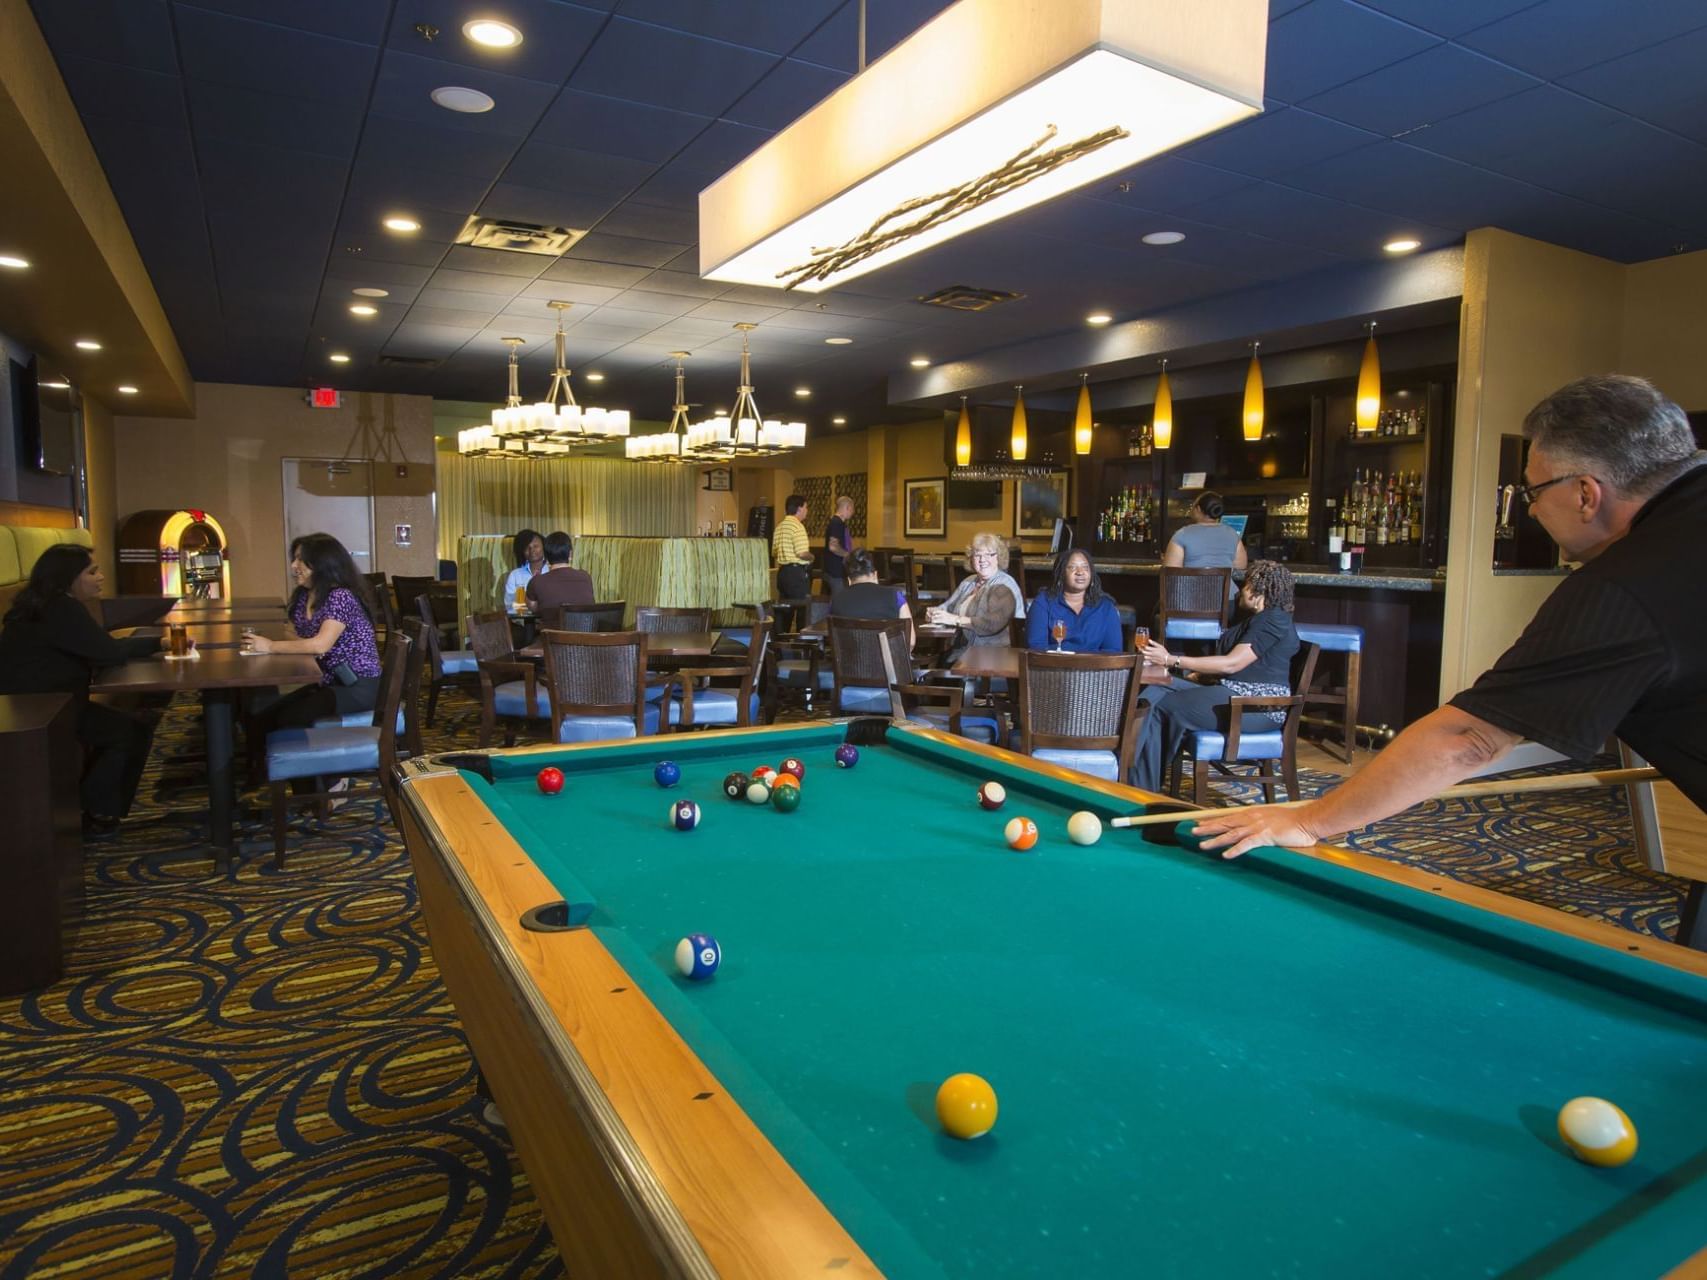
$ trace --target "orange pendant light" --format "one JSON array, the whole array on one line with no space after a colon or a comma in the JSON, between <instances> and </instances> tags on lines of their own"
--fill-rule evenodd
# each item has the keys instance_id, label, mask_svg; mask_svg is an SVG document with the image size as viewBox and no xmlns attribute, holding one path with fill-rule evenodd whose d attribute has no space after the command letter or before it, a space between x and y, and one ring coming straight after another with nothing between
<instances>
[{"instance_id":1,"label":"orange pendant light","mask_svg":"<svg viewBox=\"0 0 1707 1280\"><path fill-rule=\"evenodd\" d=\"M1154 405L1152 426L1153 446L1157 451L1170 448L1173 427L1171 387L1166 369L1167 360L1163 359Z\"/></svg>"},{"instance_id":2,"label":"orange pendant light","mask_svg":"<svg viewBox=\"0 0 1707 1280\"><path fill-rule=\"evenodd\" d=\"M1013 412L1011 431L1011 460L1018 462L1026 460L1028 448L1027 422L1021 386L1016 385L1016 400Z\"/></svg>"},{"instance_id":3,"label":"orange pendant light","mask_svg":"<svg viewBox=\"0 0 1707 1280\"><path fill-rule=\"evenodd\" d=\"M972 431L966 396L961 396L962 403L956 432L955 447L955 459L958 466L969 466L972 458Z\"/></svg>"},{"instance_id":4,"label":"orange pendant light","mask_svg":"<svg viewBox=\"0 0 1707 1280\"><path fill-rule=\"evenodd\" d=\"M1263 435L1264 421L1264 390L1258 352L1261 342L1251 342L1252 358L1248 368L1244 397L1243 414L1243 439L1248 442L1260 441Z\"/></svg>"},{"instance_id":5,"label":"orange pendant light","mask_svg":"<svg viewBox=\"0 0 1707 1280\"><path fill-rule=\"evenodd\" d=\"M1081 390L1078 399L1075 422L1075 453L1081 456L1090 454L1092 448L1094 429L1091 400L1088 388L1088 374L1081 373Z\"/></svg>"},{"instance_id":6,"label":"orange pendant light","mask_svg":"<svg viewBox=\"0 0 1707 1280\"><path fill-rule=\"evenodd\" d=\"M1374 334L1375 322L1369 322L1369 336L1363 354L1357 386L1355 419L1357 432L1362 435L1375 432L1379 422L1381 399L1380 366Z\"/></svg>"}]
</instances>

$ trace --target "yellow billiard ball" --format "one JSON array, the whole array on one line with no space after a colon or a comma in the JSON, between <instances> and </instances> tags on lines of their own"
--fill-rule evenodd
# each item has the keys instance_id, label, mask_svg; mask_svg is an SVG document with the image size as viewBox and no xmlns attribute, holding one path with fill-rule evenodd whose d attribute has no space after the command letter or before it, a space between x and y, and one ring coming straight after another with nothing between
<instances>
[{"instance_id":1,"label":"yellow billiard ball","mask_svg":"<svg viewBox=\"0 0 1707 1280\"><path fill-rule=\"evenodd\" d=\"M1635 1126L1621 1109L1611 1102L1592 1096L1573 1098L1563 1106L1558 1115L1558 1130L1562 1139L1577 1157L1587 1163L1602 1167L1615 1167L1627 1163L1635 1154L1638 1142Z\"/></svg>"},{"instance_id":2,"label":"yellow billiard ball","mask_svg":"<svg viewBox=\"0 0 1707 1280\"><path fill-rule=\"evenodd\" d=\"M935 1105L939 1122L951 1136L966 1140L975 1139L987 1133L996 1122L998 1111L997 1097L989 1083L979 1076L971 1073L958 1073L945 1080L937 1091Z\"/></svg>"}]
</instances>

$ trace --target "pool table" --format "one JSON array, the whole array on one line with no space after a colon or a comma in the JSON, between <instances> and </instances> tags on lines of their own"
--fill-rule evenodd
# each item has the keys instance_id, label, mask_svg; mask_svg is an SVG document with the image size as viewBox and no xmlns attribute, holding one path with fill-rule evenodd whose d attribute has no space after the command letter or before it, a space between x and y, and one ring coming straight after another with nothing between
<instances>
[{"instance_id":1,"label":"pool table","mask_svg":"<svg viewBox=\"0 0 1707 1280\"><path fill-rule=\"evenodd\" d=\"M1064 836L1070 813L1127 814L1159 799L917 727L870 719L423 758L402 768L400 809L433 952L572 1276L1467 1276L1651 1277L1703 1267L1707 1237L1707 955L1339 849L1262 850L1230 863L1130 829L1081 847ZM1639 1126L1641 1149L1624 1168L1596 1169L1569 1156L1554 1131L1559 1105L1582 1093L1612 1098ZM994 1131L969 1143L946 1136L933 1116L936 1085L958 1071L982 1074L1000 1097ZM724 775L792 756L806 763L802 805L792 813L724 797ZM676 941L692 931L717 935L724 961L710 980L688 981L674 967ZM1023 813L1042 829L1034 852L1009 851L1002 827ZM697 830L673 829L669 804L687 797L702 806ZM1005 807L985 812L974 793L987 778L1007 786ZM551 764L567 776L561 795L541 795L534 775ZM657 786L652 765L666 756L682 768L679 786ZM833 752L850 738L861 752L855 768L837 768Z\"/></svg>"}]
</instances>

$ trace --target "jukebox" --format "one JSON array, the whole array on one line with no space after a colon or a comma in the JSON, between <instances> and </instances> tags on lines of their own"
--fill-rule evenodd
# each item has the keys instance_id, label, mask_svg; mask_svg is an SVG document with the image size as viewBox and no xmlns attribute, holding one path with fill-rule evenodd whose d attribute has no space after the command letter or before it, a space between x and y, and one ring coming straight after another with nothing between
<instances>
[{"instance_id":1,"label":"jukebox","mask_svg":"<svg viewBox=\"0 0 1707 1280\"><path fill-rule=\"evenodd\" d=\"M124 521L118 533L118 592L128 594L215 599L230 598L230 583L227 542L220 524L204 511L191 509L175 511L158 510L137 512Z\"/></svg>"}]
</instances>

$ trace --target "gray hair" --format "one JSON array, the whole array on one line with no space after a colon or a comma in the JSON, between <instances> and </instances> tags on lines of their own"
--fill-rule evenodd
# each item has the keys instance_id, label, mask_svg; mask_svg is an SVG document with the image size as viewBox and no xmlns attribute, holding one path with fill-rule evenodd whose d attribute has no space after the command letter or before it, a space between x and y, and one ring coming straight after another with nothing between
<instances>
[{"instance_id":1,"label":"gray hair","mask_svg":"<svg viewBox=\"0 0 1707 1280\"><path fill-rule=\"evenodd\" d=\"M1638 498L1650 496L1676 477L1696 456L1694 433L1683 410L1644 378L1622 375L1600 375L1581 378L1555 391L1530 410L1523 423L1523 436L1569 467L1594 476L1624 496Z\"/></svg>"},{"instance_id":2,"label":"gray hair","mask_svg":"<svg viewBox=\"0 0 1707 1280\"><path fill-rule=\"evenodd\" d=\"M1009 550L1007 542L997 534L982 530L974 535L966 550L965 567L971 572L974 568L972 557L975 552L984 551L992 553L995 557L999 571L1006 571L1009 558Z\"/></svg>"}]
</instances>

